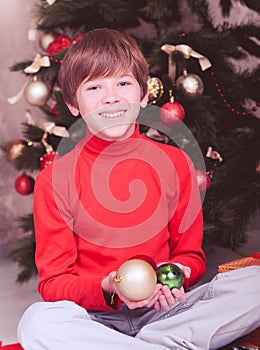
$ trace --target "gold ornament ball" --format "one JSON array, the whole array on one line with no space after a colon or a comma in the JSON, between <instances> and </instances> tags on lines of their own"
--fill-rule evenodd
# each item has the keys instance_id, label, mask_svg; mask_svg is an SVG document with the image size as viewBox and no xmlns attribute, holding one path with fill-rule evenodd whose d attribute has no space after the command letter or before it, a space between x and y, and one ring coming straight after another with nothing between
<instances>
[{"instance_id":1,"label":"gold ornament ball","mask_svg":"<svg viewBox=\"0 0 260 350\"><path fill-rule=\"evenodd\" d=\"M185 95L191 98L194 98L202 94L204 90L204 86L202 81L200 77L196 74L188 73L189 74L180 75L176 81L176 86L178 93L184 94Z\"/></svg>"},{"instance_id":2,"label":"gold ornament ball","mask_svg":"<svg viewBox=\"0 0 260 350\"><path fill-rule=\"evenodd\" d=\"M136 259L132 259L127 261L120 266L114 279L114 283L116 283L118 289L121 294L129 300L133 301L137 301L145 299L149 297L152 293L155 287L157 282L157 278L156 273L152 266L144 260Z\"/></svg>"},{"instance_id":3,"label":"gold ornament ball","mask_svg":"<svg viewBox=\"0 0 260 350\"><path fill-rule=\"evenodd\" d=\"M23 149L26 144L26 141L22 139L16 139L12 141L8 144L6 151L6 153L8 161L13 162L21 153Z\"/></svg>"},{"instance_id":4,"label":"gold ornament ball","mask_svg":"<svg viewBox=\"0 0 260 350\"><path fill-rule=\"evenodd\" d=\"M42 81L36 80L38 81L33 81L29 83L26 87L24 92L24 96L27 102L32 105L37 107L42 106L47 103L48 100L50 96L50 92L48 87L46 83Z\"/></svg>"},{"instance_id":5,"label":"gold ornament ball","mask_svg":"<svg viewBox=\"0 0 260 350\"><path fill-rule=\"evenodd\" d=\"M160 99L163 94L164 90L163 88L163 84L159 78L155 77L149 77L147 82L148 86L148 99L149 103L153 103L154 104Z\"/></svg>"}]
</instances>

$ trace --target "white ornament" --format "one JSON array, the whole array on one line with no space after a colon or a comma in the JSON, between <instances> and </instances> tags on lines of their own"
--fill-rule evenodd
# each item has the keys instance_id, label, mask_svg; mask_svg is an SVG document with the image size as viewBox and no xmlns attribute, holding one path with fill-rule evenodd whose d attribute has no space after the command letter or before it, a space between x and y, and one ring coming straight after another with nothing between
<instances>
[{"instance_id":1,"label":"white ornament","mask_svg":"<svg viewBox=\"0 0 260 350\"><path fill-rule=\"evenodd\" d=\"M120 293L129 300L136 301L142 300L148 298L152 293L156 285L157 281L157 277L155 271L151 265L145 261L138 259L131 259L122 264L117 271L117 276L113 279Z\"/></svg>"}]
</instances>

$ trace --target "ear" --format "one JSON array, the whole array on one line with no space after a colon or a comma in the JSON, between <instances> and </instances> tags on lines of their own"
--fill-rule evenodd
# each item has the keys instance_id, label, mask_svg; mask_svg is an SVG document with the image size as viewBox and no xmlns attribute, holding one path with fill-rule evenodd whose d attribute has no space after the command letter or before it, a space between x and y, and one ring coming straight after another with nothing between
<instances>
[{"instance_id":1,"label":"ear","mask_svg":"<svg viewBox=\"0 0 260 350\"><path fill-rule=\"evenodd\" d=\"M77 116L79 115L79 111L78 108L69 104L67 104L67 106L72 114L72 115L76 117Z\"/></svg>"},{"instance_id":2,"label":"ear","mask_svg":"<svg viewBox=\"0 0 260 350\"><path fill-rule=\"evenodd\" d=\"M147 91L145 95L141 100L140 106L143 108L145 108L147 106L148 100L149 91L147 88Z\"/></svg>"}]
</instances>

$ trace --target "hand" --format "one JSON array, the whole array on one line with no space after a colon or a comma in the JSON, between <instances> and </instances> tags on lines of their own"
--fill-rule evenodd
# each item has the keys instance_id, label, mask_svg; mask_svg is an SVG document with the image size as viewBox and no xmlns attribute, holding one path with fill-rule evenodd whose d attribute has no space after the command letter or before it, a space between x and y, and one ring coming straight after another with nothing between
<instances>
[{"instance_id":1,"label":"hand","mask_svg":"<svg viewBox=\"0 0 260 350\"><path fill-rule=\"evenodd\" d=\"M161 294L158 299L154 304L154 309L157 311L164 310L162 311L167 311L169 310L171 305L172 305L176 302L176 298L177 299L182 303L186 301L186 297L185 292L183 287L179 288L181 289L173 288L171 291L170 289L167 285L163 285L160 290ZM177 263L175 263L182 271L184 275L185 278L190 278L191 271L190 267Z\"/></svg>"},{"instance_id":2,"label":"hand","mask_svg":"<svg viewBox=\"0 0 260 350\"><path fill-rule=\"evenodd\" d=\"M144 307L152 307L156 302L160 296L161 294L160 288L161 290L161 284L157 284L154 289L154 290L151 295L147 298L139 301L133 301L129 300L122 295L118 290L116 286L115 287L115 292L122 301L126 304L129 309L134 309Z\"/></svg>"},{"instance_id":3,"label":"hand","mask_svg":"<svg viewBox=\"0 0 260 350\"><path fill-rule=\"evenodd\" d=\"M116 271L111 271L109 275L104 278L102 282L102 286L103 290L109 293L114 293L126 304L129 309L134 309L142 307L149 307L153 306L158 299L161 294L161 284L157 284L154 289L154 290L151 295L147 298L139 301L133 301L129 300L122 295L119 291L115 283L114 282L114 277L115 277L117 273Z\"/></svg>"}]
</instances>

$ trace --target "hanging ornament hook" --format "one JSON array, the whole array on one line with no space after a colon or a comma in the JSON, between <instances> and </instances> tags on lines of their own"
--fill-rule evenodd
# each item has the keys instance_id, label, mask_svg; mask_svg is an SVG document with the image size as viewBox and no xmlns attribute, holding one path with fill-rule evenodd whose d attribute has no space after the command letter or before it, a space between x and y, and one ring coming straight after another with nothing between
<instances>
[{"instance_id":1,"label":"hanging ornament hook","mask_svg":"<svg viewBox=\"0 0 260 350\"><path fill-rule=\"evenodd\" d=\"M172 82L174 82L176 77L176 63L174 59L172 54L175 52L179 52L183 55L185 59L189 59L190 57L197 58L199 61L200 66L203 71L207 69L212 66L212 65L208 58L197 52L187 45L185 44L180 44L175 46L170 44L165 44L161 46L161 50L163 51L169 55L168 64L168 74Z\"/></svg>"}]
</instances>

